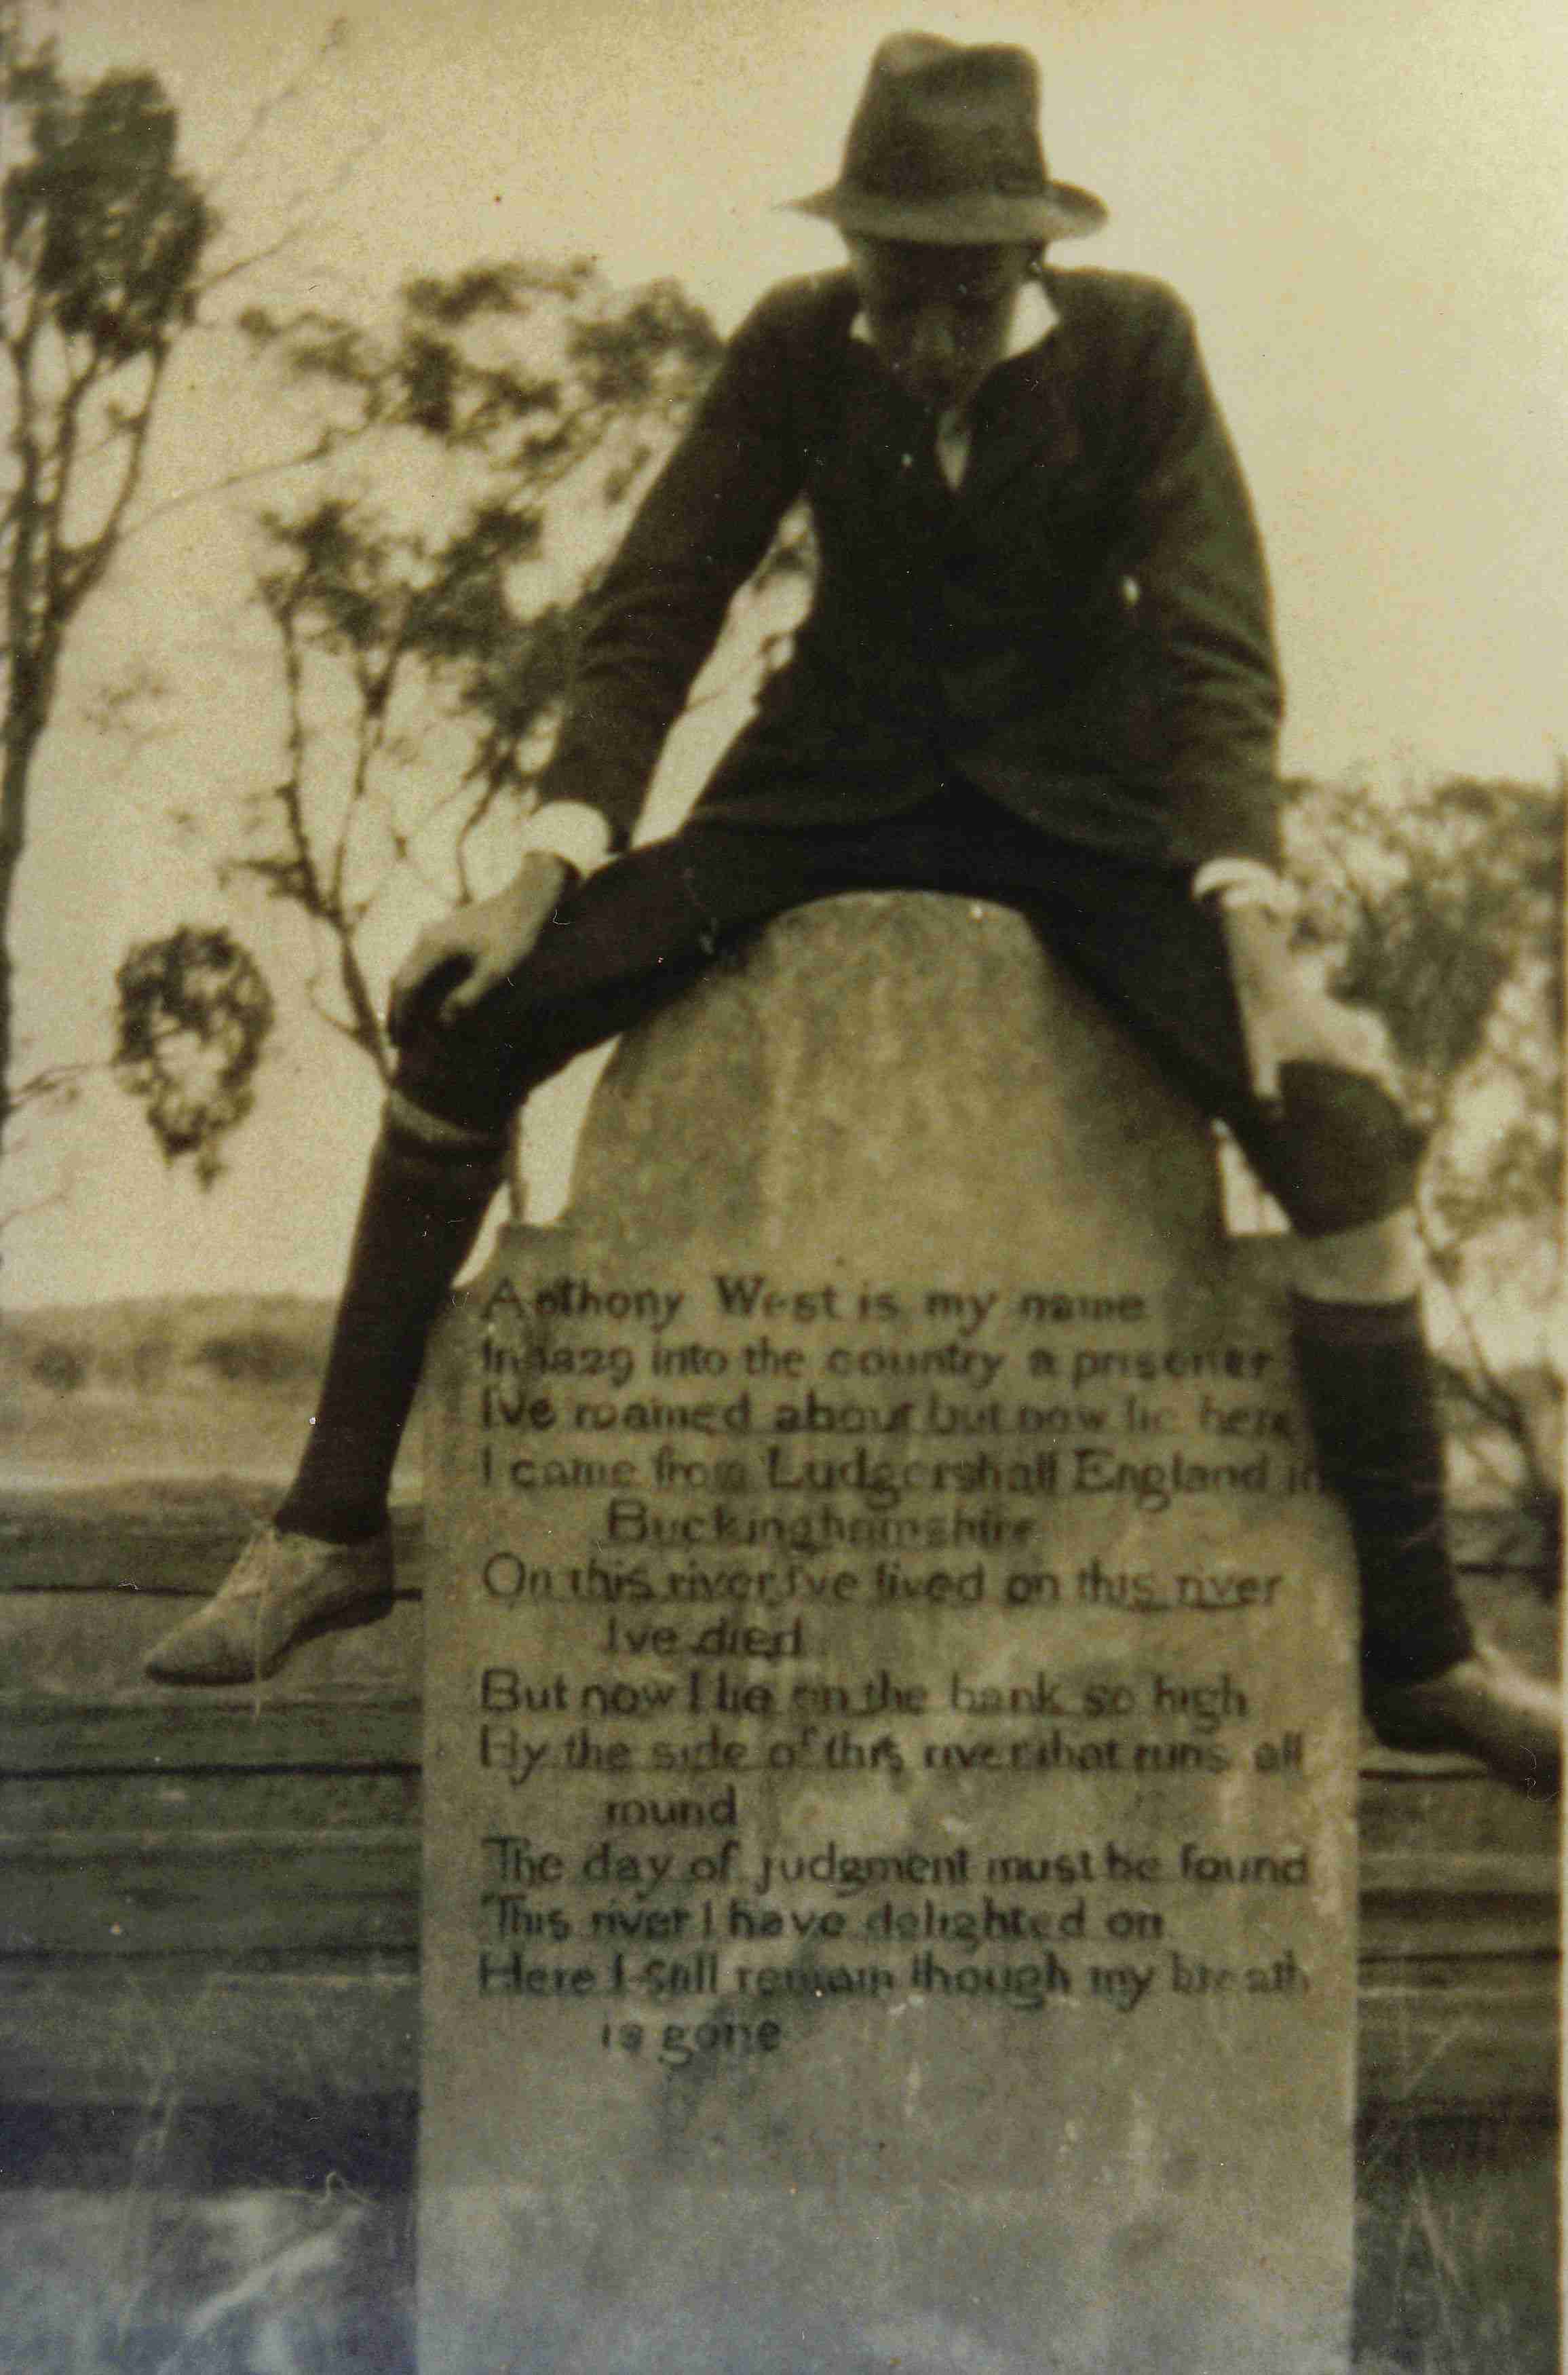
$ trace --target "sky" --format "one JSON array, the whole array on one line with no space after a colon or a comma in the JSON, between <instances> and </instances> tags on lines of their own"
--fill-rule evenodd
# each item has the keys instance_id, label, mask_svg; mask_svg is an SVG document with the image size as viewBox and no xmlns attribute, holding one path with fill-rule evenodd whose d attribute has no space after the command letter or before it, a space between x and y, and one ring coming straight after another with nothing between
<instances>
[{"instance_id":1,"label":"sky","mask_svg":"<svg viewBox=\"0 0 1568 2375\"><path fill-rule=\"evenodd\" d=\"M963 41L1020 40L1040 57L1051 166L1107 200L1109 230L1058 258L1156 274L1189 301L1268 545L1289 696L1286 767L1393 783L1457 770L1549 780L1568 740L1568 21L1558 0L1098 0L1001 11L967 3L920 12L922 28ZM727 331L771 281L835 261L833 236L783 204L830 181L872 49L907 13L847 0L65 0L54 18L69 71L148 64L179 104L184 160L218 190L230 254L290 242L250 284L291 301L371 312L405 275L514 253L593 254L618 286L673 274ZM103 1056L114 966L126 945L187 917L223 918L209 860L230 804L276 763L277 716L260 623L245 598L245 490L181 501L267 449L270 426L219 341L185 359L162 416L147 494L159 510L84 620L37 781L20 894L21 1022L33 1063ZM31 1122L4 1201L39 1205L6 1229L0 1302L20 1305L185 1291L332 1291L379 1102L373 1076L304 1010L287 918L261 913L243 925L285 994L255 1111L213 1191L163 1167L136 1109L103 1077L89 1080L74 1112ZM103 691L141 671L163 681L153 734L134 749L89 725ZM570 1140L570 1102L533 1132L538 1214L560 1201ZM690 731L670 763L689 790L736 719L721 704ZM177 809L206 821L208 843L169 823Z\"/></svg>"}]
</instances>

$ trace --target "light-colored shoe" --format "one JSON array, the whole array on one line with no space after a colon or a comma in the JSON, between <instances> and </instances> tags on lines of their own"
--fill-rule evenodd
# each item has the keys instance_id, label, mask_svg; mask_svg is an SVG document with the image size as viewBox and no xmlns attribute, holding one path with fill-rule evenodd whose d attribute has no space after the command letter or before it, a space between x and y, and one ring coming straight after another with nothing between
<instances>
[{"instance_id":1,"label":"light-colored shoe","mask_svg":"<svg viewBox=\"0 0 1568 2375\"><path fill-rule=\"evenodd\" d=\"M296 1644L324 1632L368 1624L385 1616L394 1605L394 1566L389 1530L362 1543L343 1547L268 1525L254 1534L213 1600L159 1642L145 1659L145 1672L155 1681L194 1684L246 1683L271 1675Z\"/></svg>"},{"instance_id":2,"label":"light-colored shoe","mask_svg":"<svg viewBox=\"0 0 1568 2375\"><path fill-rule=\"evenodd\" d=\"M1384 1745L1412 1754L1458 1753L1474 1756L1515 1788L1543 1799L1560 1795L1562 1755L1562 1710L1558 1689L1515 1666L1491 1642L1479 1641L1472 1654L1434 1677L1411 1684L1368 1685L1365 1708L1373 1731Z\"/></svg>"}]
</instances>

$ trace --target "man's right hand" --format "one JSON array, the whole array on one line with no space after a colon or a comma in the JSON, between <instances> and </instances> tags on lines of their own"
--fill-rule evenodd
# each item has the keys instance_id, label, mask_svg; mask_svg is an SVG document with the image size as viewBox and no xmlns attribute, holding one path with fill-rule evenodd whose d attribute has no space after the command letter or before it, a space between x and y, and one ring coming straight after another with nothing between
<instances>
[{"instance_id":1,"label":"man's right hand","mask_svg":"<svg viewBox=\"0 0 1568 2375\"><path fill-rule=\"evenodd\" d=\"M531 952L546 922L573 877L574 869L552 853L532 852L525 857L515 880L496 897L466 904L421 932L393 980L388 1012L388 1033L395 1046L403 1046L412 1034L426 997L439 995L434 1020L444 1026L499 985ZM438 973L446 975L452 986L435 983Z\"/></svg>"}]
</instances>

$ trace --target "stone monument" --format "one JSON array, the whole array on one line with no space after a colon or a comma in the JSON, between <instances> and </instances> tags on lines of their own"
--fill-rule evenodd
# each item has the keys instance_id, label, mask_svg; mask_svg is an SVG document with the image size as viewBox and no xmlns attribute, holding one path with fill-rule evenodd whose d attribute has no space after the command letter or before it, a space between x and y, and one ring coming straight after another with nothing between
<instances>
[{"instance_id":1,"label":"stone monument","mask_svg":"<svg viewBox=\"0 0 1568 2375\"><path fill-rule=\"evenodd\" d=\"M784 916L666 1015L624 1040L595 1094L563 1223L509 1232L433 1350L425 1754L424 2044L420 2195L421 2375L1345 2375L1350 2275L1355 1749L1353 1589L1338 1511L1316 1491L1276 1286L1220 1226L1210 1132L1007 911L949 898L891 893L842 898Z\"/></svg>"}]
</instances>

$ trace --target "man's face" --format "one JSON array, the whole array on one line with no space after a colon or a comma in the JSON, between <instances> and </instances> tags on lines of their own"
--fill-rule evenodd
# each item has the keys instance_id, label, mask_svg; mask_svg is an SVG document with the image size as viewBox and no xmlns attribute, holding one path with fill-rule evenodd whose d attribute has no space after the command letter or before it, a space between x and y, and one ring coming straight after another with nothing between
<instances>
[{"instance_id":1,"label":"man's face","mask_svg":"<svg viewBox=\"0 0 1568 2375\"><path fill-rule=\"evenodd\" d=\"M938 413L966 406L1006 351L1016 297L1036 250L1027 245L938 246L855 237L847 242L871 345L895 379L924 408Z\"/></svg>"}]
</instances>

